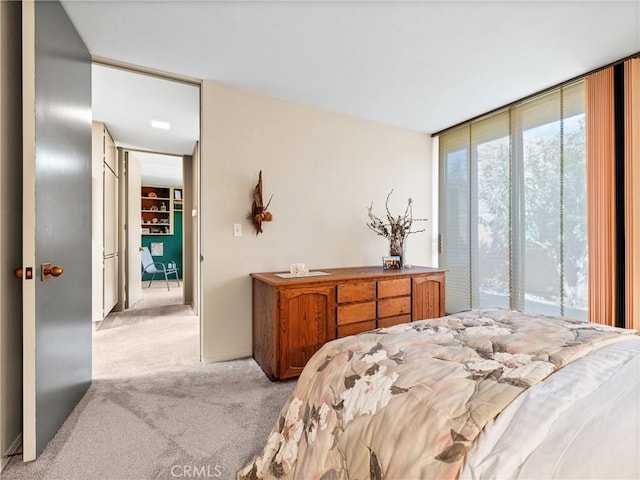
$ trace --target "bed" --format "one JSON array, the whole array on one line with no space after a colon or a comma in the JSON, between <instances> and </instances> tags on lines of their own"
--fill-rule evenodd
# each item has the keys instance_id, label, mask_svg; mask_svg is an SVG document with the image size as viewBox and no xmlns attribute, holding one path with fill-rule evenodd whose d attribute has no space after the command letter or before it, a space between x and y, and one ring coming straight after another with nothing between
<instances>
[{"instance_id":1,"label":"bed","mask_svg":"<svg viewBox=\"0 0 640 480\"><path fill-rule=\"evenodd\" d=\"M640 339L636 332L564 318L524 314L516 311L485 309L399 325L336 340L323 346L309 361L270 434L263 452L236 474L238 480L273 478L319 479L526 478L640 478L640 421L639 417Z\"/></svg>"}]
</instances>

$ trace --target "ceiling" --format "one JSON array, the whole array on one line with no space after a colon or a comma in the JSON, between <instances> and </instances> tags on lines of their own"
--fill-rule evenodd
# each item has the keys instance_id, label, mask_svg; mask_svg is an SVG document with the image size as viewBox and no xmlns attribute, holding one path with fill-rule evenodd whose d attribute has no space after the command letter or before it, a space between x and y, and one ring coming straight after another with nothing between
<instances>
[{"instance_id":1,"label":"ceiling","mask_svg":"<svg viewBox=\"0 0 640 480\"><path fill-rule=\"evenodd\" d=\"M92 68L92 107L94 120L104 122L119 146L175 154L191 154L199 137L199 112L200 96L199 87L120 69L94 64ZM152 120L168 123L169 130L154 128L151 124Z\"/></svg>"},{"instance_id":2,"label":"ceiling","mask_svg":"<svg viewBox=\"0 0 640 480\"><path fill-rule=\"evenodd\" d=\"M157 185L177 187L183 187L183 182L182 157L156 154L136 151L130 151L129 155L139 161L140 167L141 181L142 185Z\"/></svg>"},{"instance_id":3,"label":"ceiling","mask_svg":"<svg viewBox=\"0 0 640 480\"><path fill-rule=\"evenodd\" d=\"M189 155L193 153L195 143L199 139L200 95L199 87L98 64L93 64L92 69L92 108L93 120L104 122L118 146L131 150L130 154L140 161L142 184L151 185L182 186L182 155ZM152 121L164 122L169 129L154 128ZM148 151L143 153L135 150Z\"/></svg>"},{"instance_id":4,"label":"ceiling","mask_svg":"<svg viewBox=\"0 0 640 480\"><path fill-rule=\"evenodd\" d=\"M410 2L358 1L226 1L61 1L92 54L132 64L221 83L296 102L409 129L432 133L640 51L640 0L617 1L414 1ZM138 138L130 138L114 127L114 135L133 143L142 143ZM125 104L147 91L147 87L139 86ZM161 102L164 107L174 105L171 94ZM133 80L123 80L116 84L125 90Z\"/></svg>"}]
</instances>

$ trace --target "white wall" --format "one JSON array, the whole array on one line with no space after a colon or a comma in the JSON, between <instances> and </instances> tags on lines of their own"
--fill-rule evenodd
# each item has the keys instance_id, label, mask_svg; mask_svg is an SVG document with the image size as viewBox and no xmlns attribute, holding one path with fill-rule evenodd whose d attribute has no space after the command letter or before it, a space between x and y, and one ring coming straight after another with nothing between
<instances>
[{"instance_id":1,"label":"white wall","mask_svg":"<svg viewBox=\"0 0 640 480\"><path fill-rule=\"evenodd\" d=\"M432 210L432 158L431 138L426 134L399 129L204 81L202 96L201 172L202 194L201 214L203 301L203 361L215 361L251 355L251 272L287 270L292 262L305 262L311 269L381 264L381 256L388 254L388 242L366 228L367 207L373 200L375 212L383 216L385 196L393 187L391 213L402 214L409 196L415 201L414 217L430 217ZM270 209L274 219L264 225L264 233L257 236L247 218L259 170L263 171L264 201L274 194ZM432 224L429 220L426 232L408 237L408 262L417 265L430 265L432 257ZM233 223L242 223L244 237L233 237Z\"/></svg>"},{"instance_id":2,"label":"white wall","mask_svg":"<svg viewBox=\"0 0 640 480\"><path fill-rule=\"evenodd\" d=\"M19 73L21 69L21 3L4 1L0 2L0 207L0 442L0 471L8 459L6 455L12 453L20 444L22 428L22 295L21 282L13 276L13 270L22 264L22 234L22 161L21 90Z\"/></svg>"}]
</instances>

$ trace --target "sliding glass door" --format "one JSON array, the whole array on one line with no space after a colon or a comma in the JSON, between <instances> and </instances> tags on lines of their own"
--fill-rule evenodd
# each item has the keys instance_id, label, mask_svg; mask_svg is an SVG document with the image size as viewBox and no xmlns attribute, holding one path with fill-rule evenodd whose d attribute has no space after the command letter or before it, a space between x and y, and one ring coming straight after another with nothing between
<instances>
[{"instance_id":1,"label":"sliding glass door","mask_svg":"<svg viewBox=\"0 0 640 480\"><path fill-rule=\"evenodd\" d=\"M584 89L580 82L464 125L440 136L440 225L441 241L440 266L447 269L447 313L477 307L503 307L538 313L564 315L586 318L587 304L586 207L586 185L584 119Z\"/></svg>"}]
</instances>

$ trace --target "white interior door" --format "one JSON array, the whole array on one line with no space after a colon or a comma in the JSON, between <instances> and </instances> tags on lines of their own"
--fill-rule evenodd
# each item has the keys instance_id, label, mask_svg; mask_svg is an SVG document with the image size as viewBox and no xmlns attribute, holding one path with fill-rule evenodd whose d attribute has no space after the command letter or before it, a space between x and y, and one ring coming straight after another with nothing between
<instances>
[{"instance_id":1,"label":"white interior door","mask_svg":"<svg viewBox=\"0 0 640 480\"><path fill-rule=\"evenodd\" d=\"M23 403L23 435L24 461L31 461L42 451L89 387L91 380L92 303L91 208L91 57L59 1L41 2L24 1L22 18L23 52L23 239ZM61 273L59 269L45 267L46 263L63 268L62 275L43 281L43 272Z\"/></svg>"},{"instance_id":2,"label":"white interior door","mask_svg":"<svg viewBox=\"0 0 640 480\"><path fill-rule=\"evenodd\" d=\"M127 278L126 282L127 288L127 308L129 308L139 301L142 295L141 286L141 258L140 254L141 240L141 224L140 220L141 200L141 171L140 162L135 155L125 151L126 173L127 207Z\"/></svg>"}]
</instances>

